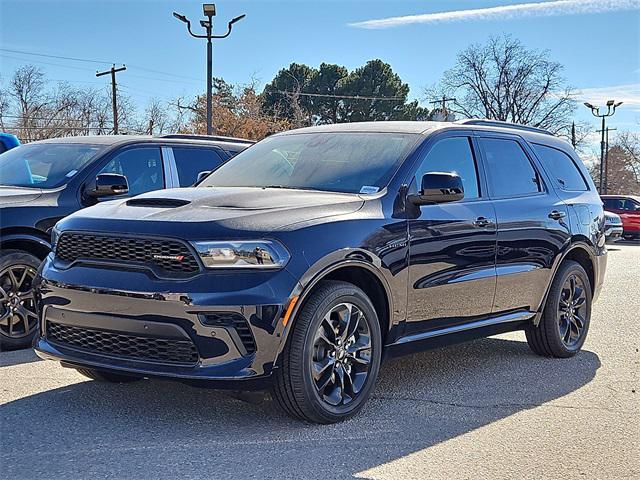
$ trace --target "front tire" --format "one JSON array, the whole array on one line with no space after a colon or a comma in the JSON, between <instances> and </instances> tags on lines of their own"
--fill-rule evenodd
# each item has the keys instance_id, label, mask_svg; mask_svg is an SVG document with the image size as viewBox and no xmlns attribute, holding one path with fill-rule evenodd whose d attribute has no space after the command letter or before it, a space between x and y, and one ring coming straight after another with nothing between
<instances>
[{"instance_id":1,"label":"front tire","mask_svg":"<svg viewBox=\"0 0 640 480\"><path fill-rule=\"evenodd\" d=\"M81 368L76 368L77 371L84 376L96 381L102 382L113 383L129 383L137 381L143 378L139 376L135 376L125 375L113 372L102 371L93 369Z\"/></svg>"},{"instance_id":2,"label":"front tire","mask_svg":"<svg viewBox=\"0 0 640 480\"><path fill-rule=\"evenodd\" d=\"M30 347L37 330L38 322L33 284L41 261L35 256L20 250L5 250L0 257L0 351Z\"/></svg>"},{"instance_id":3,"label":"front tire","mask_svg":"<svg viewBox=\"0 0 640 480\"><path fill-rule=\"evenodd\" d=\"M578 353L585 342L590 322L592 298L591 287L587 273L581 265L574 261L567 261L561 265L554 279L548 296L540 323L536 326L531 325L525 331L528 344L533 352L542 356L561 358L571 357Z\"/></svg>"},{"instance_id":4,"label":"front tire","mask_svg":"<svg viewBox=\"0 0 640 480\"><path fill-rule=\"evenodd\" d=\"M379 320L371 301L361 289L349 283L340 281L323 281L310 296L295 319L278 368L275 372L274 398L290 416L310 422L324 424L339 422L350 418L361 409L371 393L377 379L381 357L382 341Z\"/></svg>"}]
</instances>

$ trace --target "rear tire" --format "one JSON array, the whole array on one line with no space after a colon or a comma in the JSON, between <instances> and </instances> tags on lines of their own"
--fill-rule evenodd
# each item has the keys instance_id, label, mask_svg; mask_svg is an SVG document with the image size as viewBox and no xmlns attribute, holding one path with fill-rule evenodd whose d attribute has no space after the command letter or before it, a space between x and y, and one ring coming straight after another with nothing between
<instances>
[{"instance_id":1,"label":"rear tire","mask_svg":"<svg viewBox=\"0 0 640 480\"><path fill-rule=\"evenodd\" d=\"M41 263L40 259L31 254L20 250L10 249L3 251L0 257L0 351L27 348L31 345L38 329L38 322L35 299L32 284Z\"/></svg>"},{"instance_id":2,"label":"rear tire","mask_svg":"<svg viewBox=\"0 0 640 480\"><path fill-rule=\"evenodd\" d=\"M295 418L314 423L327 424L343 421L353 416L361 409L368 398L376 382L381 358L382 342L379 320L371 301L361 289L349 283L340 281L323 281L305 302L294 322L275 374L274 397L285 412Z\"/></svg>"},{"instance_id":3,"label":"rear tire","mask_svg":"<svg viewBox=\"0 0 640 480\"><path fill-rule=\"evenodd\" d=\"M101 371L92 369L80 368L76 368L77 371L84 376L96 381L102 382L115 383L129 383L137 381L142 379L143 377L132 375L127 375L111 372Z\"/></svg>"},{"instance_id":4,"label":"rear tire","mask_svg":"<svg viewBox=\"0 0 640 480\"><path fill-rule=\"evenodd\" d=\"M552 283L540 323L536 326L532 325L525 330L527 341L532 351L539 355L548 357L565 358L571 357L579 352L586 339L590 322L592 297L591 287L587 273L581 265L574 261L566 261L560 267Z\"/></svg>"}]
</instances>

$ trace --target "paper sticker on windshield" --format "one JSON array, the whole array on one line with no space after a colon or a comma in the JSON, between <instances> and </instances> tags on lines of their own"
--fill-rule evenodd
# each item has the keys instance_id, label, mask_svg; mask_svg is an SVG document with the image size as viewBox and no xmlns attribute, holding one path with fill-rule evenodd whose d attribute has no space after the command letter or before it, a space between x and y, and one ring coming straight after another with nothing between
<instances>
[{"instance_id":1,"label":"paper sticker on windshield","mask_svg":"<svg viewBox=\"0 0 640 480\"><path fill-rule=\"evenodd\" d=\"M360 191L361 194L373 194L378 192L379 190L379 188L374 186L362 186L361 190Z\"/></svg>"},{"instance_id":2,"label":"paper sticker on windshield","mask_svg":"<svg viewBox=\"0 0 640 480\"><path fill-rule=\"evenodd\" d=\"M73 170L69 171L66 175L66 177L70 178L76 174L77 172L77 170Z\"/></svg>"}]
</instances>

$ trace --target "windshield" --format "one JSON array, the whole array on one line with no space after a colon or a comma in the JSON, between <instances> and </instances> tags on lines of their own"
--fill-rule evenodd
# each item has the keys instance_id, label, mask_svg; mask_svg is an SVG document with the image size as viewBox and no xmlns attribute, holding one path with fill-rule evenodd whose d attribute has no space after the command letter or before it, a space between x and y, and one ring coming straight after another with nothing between
<instances>
[{"instance_id":1,"label":"windshield","mask_svg":"<svg viewBox=\"0 0 640 480\"><path fill-rule=\"evenodd\" d=\"M351 193L375 193L385 187L408 152L417 139L417 135L389 133L333 133L292 134L270 137L242 152L218 169L204 180L198 187L265 187L318 190Z\"/></svg>"},{"instance_id":2,"label":"windshield","mask_svg":"<svg viewBox=\"0 0 640 480\"><path fill-rule=\"evenodd\" d=\"M0 154L0 185L23 187L46 188L55 188L64 184L101 151L106 147L101 145L79 144L47 144L32 144L19 146L4 153Z\"/></svg>"}]
</instances>

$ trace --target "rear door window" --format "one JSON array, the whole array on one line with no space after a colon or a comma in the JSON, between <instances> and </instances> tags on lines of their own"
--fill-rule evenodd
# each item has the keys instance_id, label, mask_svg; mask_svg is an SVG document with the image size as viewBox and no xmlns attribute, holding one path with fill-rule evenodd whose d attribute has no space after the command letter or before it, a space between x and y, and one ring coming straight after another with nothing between
<instances>
[{"instance_id":1,"label":"rear door window","mask_svg":"<svg viewBox=\"0 0 640 480\"><path fill-rule=\"evenodd\" d=\"M560 189L568 191L584 191L588 190L587 184L574 161L570 156L558 149L538 144L532 144L535 153L542 163L545 169L550 175Z\"/></svg>"},{"instance_id":2,"label":"rear door window","mask_svg":"<svg viewBox=\"0 0 640 480\"><path fill-rule=\"evenodd\" d=\"M224 161L220 153L212 148L182 147L172 147L174 157L179 181L180 187L185 187L193 185L196 181L199 173L205 171L212 171L218 168Z\"/></svg>"},{"instance_id":3,"label":"rear door window","mask_svg":"<svg viewBox=\"0 0 640 480\"><path fill-rule=\"evenodd\" d=\"M478 138L479 142L484 154L487 172L487 178L490 191L494 197L515 197L535 194L542 191L541 180L537 172L521 146L516 140L497 138Z\"/></svg>"}]
</instances>

